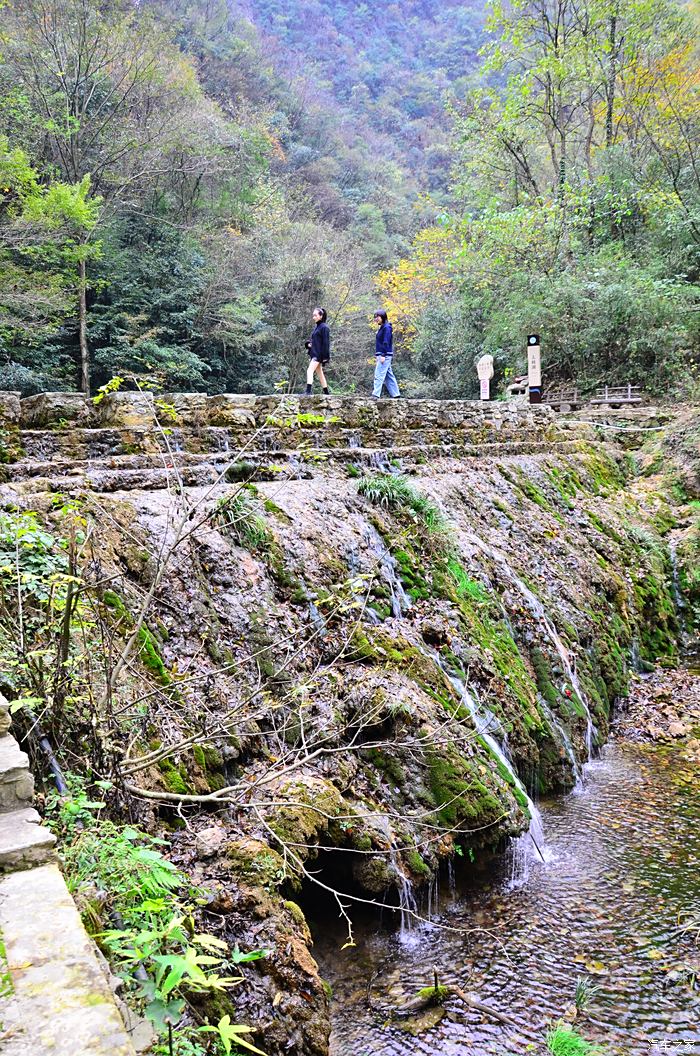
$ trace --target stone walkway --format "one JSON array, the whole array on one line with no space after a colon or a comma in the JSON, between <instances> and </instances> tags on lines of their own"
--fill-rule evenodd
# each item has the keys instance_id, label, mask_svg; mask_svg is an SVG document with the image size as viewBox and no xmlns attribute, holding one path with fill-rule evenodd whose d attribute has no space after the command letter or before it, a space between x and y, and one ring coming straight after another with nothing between
<instances>
[{"instance_id":1,"label":"stone walkway","mask_svg":"<svg viewBox=\"0 0 700 1056\"><path fill-rule=\"evenodd\" d=\"M27 758L9 732L10 718L6 701L0 696L0 899L0 935L5 948L5 964L0 958L0 976L10 981L11 991L0 1003L0 1051L3 1056L134 1056L134 1049L125 1028L106 977L54 858L55 837L41 825L38 813L32 808L33 784Z\"/></svg>"}]
</instances>

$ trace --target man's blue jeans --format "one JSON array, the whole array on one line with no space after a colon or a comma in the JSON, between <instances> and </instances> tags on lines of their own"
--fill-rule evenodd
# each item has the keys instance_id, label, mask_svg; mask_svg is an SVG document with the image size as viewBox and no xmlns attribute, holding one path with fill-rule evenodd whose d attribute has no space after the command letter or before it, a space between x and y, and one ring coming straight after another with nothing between
<instances>
[{"instance_id":1,"label":"man's blue jeans","mask_svg":"<svg viewBox=\"0 0 700 1056\"><path fill-rule=\"evenodd\" d=\"M393 398L400 396L399 387L393 372L392 365L392 357L386 357L383 364L378 356L376 362L374 378L373 396L377 398L381 396L383 386L386 386L389 396Z\"/></svg>"}]
</instances>

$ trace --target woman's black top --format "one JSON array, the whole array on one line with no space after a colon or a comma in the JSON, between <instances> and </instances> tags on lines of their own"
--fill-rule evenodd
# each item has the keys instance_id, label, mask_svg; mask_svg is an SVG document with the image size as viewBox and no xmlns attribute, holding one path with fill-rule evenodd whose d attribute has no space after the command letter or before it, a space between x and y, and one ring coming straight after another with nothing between
<instances>
[{"instance_id":1,"label":"woman's black top","mask_svg":"<svg viewBox=\"0 0 700 1056\"><path fill-rule=\"evenodd\" d=\"M324 322L319 322L313 330L308 348L310 358L316 360L320 363L327 363L330 359L330 330L328 324Z\"/></svg>"}]
</instances>

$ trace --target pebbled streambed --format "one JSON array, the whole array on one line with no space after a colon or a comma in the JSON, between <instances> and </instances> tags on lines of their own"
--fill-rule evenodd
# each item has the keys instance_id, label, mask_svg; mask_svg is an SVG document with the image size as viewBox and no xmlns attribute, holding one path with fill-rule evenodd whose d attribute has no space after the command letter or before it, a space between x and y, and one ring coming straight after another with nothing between
<instances>
[{"instance_id":1,"label":"pebbled streambed","mask_svg":"<svg viewBox=\"0 0 700 1056\"><path fill-rule=\"evenodd\" d=\"M546 862L531 857L525 881L514 887L508 857L493 860L481 879L471 874L470 886L444 878L438 898L431 892L434 926L420 925L408 934L390 930L396 923L355 917L355 947L340 951L348 936L330 914L314 921L315 953L323 975L333 987L331 1056L507 1056L542 1051L547 1022L559 1019L572 1004L577 978L586 976L600 988L576 1028L590 1040L604 1042L608 1053L623 1056L700 1054L700 946L693 931L683 930L693 911L700 917L700 783L682 748L612 743L586 769L584 784L572 794L540 805L547 842ZM443 984L454 984L523 1024L523 1030L489 1021L454 998L438 1023L389 1020L387 1006L401 1007L432 981L434 965ZM368 1008L367 995L370 980L373 1011Z\"/></svg>"}]
</instances>

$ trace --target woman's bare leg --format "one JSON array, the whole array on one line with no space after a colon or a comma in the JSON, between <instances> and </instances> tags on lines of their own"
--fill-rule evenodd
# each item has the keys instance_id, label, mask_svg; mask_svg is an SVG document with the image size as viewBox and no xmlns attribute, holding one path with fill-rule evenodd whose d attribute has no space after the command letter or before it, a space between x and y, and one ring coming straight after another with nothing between
<instances>
[{"instance_id":1,"label":"woman's bare leg","mask_svg":"<svg viewBox=\"0 0 700 1056\"><path fill-rule=\"evenodd\" d=\"M306 376L307 385L311 386L313 384L313 380L314 372L320 367L320 363L318 361L311 359L307 371L307 378Z\"/></svg>"},{"instance_id":2,"label":"woman's bare leg","mask_svg":"<svg viewBox=\"0 0 700 1056\"><path fill-rule=\"evenodd\" d=\"M328 387L323 368L321 362L318 365L318 377L323 389L325 389Z\"/></svg>"}]
</instances>

